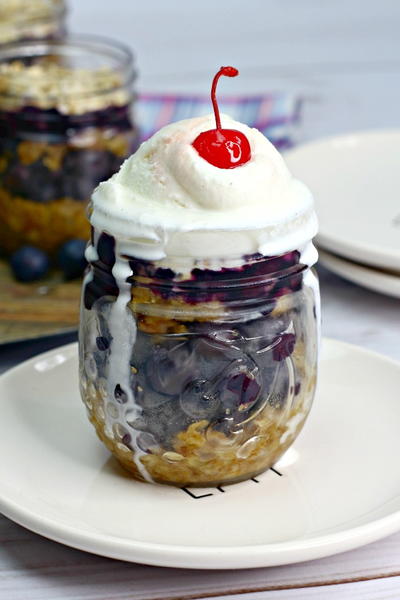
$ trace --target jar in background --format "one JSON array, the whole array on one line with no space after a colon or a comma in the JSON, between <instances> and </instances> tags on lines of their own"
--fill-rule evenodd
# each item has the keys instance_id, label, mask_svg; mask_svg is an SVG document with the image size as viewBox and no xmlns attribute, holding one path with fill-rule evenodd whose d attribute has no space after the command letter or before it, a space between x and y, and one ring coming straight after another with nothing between
<instances>
[{"instance_id":1,"label":"jar in background","mask_svg":"<svg viewBox=\"0 0 400 600\"><path fill-rule=\"evenodd\" d=\"M66 6L64 0L6 0L0 3L0 45L7 43L28 40L54 39L61 38L65 33L65 24Z\"/></svg>"},{"instance_id":2,"label":"jar in background","mask_svg":"<svg viewBox=\"0 0 400 600\"><path fill-rule=\"evenodd\" d=\"M62 41L28 42L6 45L0 48L0 247L9 254L25 244L35 246L52 255L66 241L73 238L88 239L90 231L86 216L86 204L93 190L100 181L107 179L117 170L124 159L137 149L138 133L132 118L132 85L135 78L132 53L123 45L94 37L80 37Z\"/></svg>"},{"instance_id":3,"label":"jar in background","mask_svg":"<svg viewBox=\"0 0 400 600\"><path fill-rule=\"evenodd\" d=\"M100 438L121 463L138 479L181 486L207 486L233 483L252 477L272 466L292 443L300 431L311 408L316 383L319 323L319 295L317 278L308 265L314 263L316 253L310 242L305 249L271 257L258 254L211 261L180 258L151 261L135 258L135 245L129 240L117 240L103 231L94 231L87 254L91 267L84 281L80 336L80 375L81 393L90 419Z\"/></svg>"}]
</instances>

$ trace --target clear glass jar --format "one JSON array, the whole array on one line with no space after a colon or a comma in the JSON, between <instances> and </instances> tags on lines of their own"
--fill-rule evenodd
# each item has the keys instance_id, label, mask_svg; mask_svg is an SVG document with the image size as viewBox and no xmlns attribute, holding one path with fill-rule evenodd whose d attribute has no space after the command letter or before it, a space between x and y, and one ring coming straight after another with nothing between
<instances>
[{"instance_id":1,"label":"clear glass jar","mask_svg":"<svg viewBox=\"0 0 400 600\"><path fill-rule=\"evenodd\" d=\"M6 43L31 40L52 39L57 39L65 35L65 26L66 6L64 0L6 0L1 3L0 8L0 45Z\"/></svg>"},{"instance_id":2,"label":"clear glass jar","mask_svg":"<svg viewBox=\"0 0 400 600\"><path fill-rule=\"evenodd\" d=\"M132 84L135 78L132 55L128 49L116 43L89 36L49 42L30 42L6 45L0 48L0 247L7 252L11 252L28 243L52 254L65 242L73 238L89 239L90 231L86 216L86 205L95 186L115 173L125 158L137 149L138 143L138 132L132 117Z\"/></svg>"},{"instance_id":3,"label":"clear glass jar","mask_svg":"<svg viewBox=\"0 0 400 600\"><path fill-rule=\"evenodd\" d=\"M296 251L273 257L257 255L192 263L186 258L155 261L137 259L106 233L94 234L87 252L90 267L84 282L80 334L80 381L82 398L99 437L122 464L138 479L181 486L210 486L237 482L254 476L272 466L292 443L300 431L311 407L316 383L319 321L319 291L315 273L301 260L306 254Z\"/></svg>"}]
</instances>

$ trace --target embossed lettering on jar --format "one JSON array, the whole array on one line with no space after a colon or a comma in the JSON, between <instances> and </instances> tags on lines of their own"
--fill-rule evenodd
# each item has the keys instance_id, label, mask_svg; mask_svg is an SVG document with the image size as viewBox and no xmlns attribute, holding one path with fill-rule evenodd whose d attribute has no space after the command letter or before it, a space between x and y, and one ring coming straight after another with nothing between
<instances>
[{"instance_id":1,"label":"embossed lettering on jar","mask_svg":"<svg viewBox=\"0 0 400 600\"><path fill-rule=\"evenodd\" d=\"M311 408L316 382L319 300L317 278L305 259L312 245L278 256L269 257L258 254L209 262L169 257L167 261L140 260L129 254L105 232L95 232L88 254L92 264L84 284L80 344L81 391L89 416L99 436L122 464L138 479L176 485L208 486L237 482L254 476L272 466L292 443L300 431Z\"/></svg>"}]
</instances>

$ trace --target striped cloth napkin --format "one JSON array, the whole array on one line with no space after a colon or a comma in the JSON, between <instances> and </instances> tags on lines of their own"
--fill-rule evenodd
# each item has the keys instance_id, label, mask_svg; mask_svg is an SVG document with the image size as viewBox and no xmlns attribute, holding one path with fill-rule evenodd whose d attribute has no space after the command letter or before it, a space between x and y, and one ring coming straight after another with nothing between
<instances>
[{"instance_id":1,"label":"striped cloth napkin","mask_svg":"<svg viewBox=\"0 0 400 600\"><path fill-rule=\"evenodd\" d=\"M256 128L266 135L275 146L281 149L291 146L295 140L296 129L299 123L302 101L298 97L285 92L253 96L221 97L218 102L221 112L229 115L234 119ZM144 141L166 124L183 119L204 115L213 112L209 96L140 94L137 101L137 121L141 130L141 141Z\"/></svg>"}]
</instances>

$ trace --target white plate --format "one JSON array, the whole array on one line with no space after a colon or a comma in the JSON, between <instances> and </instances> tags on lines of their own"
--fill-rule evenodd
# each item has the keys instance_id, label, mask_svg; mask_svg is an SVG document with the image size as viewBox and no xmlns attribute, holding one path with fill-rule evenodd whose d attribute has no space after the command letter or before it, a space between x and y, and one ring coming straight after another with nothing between
<instances>
[{"instance_id":1,"label":"white plate","mask_svg":"<svg viewBox=\"0 0 400 600\"><path fill-rule=\"evenodd\" d=\"M77 346L69 345L49 352L20 365L0 377L0 509L5 515L35 532L71 546L110 557L163 566L197 568L248 568L297 562L333 554L365 544L400 529L400 472L396 462L400 452L400 364L378 355L340 342L325 340L319 391L309 421L297 442L276 467L281 476L271 470L257 479L221 489L184 490L135 482L116 464L99 442L86 418L77 390Z\"/></svg>"},{"instance_id":2,"label":"white plate","mask_svg":"<svg viewBox=\"0 0 400 600\"><path fill-rule=\"evenodd\" d=\"M400 274L398 276L349 261L326 251L319 249L319 262L333 272L349 280L362 286L377 292L398 298L400 298Z\"/></svg>"},{"instance_id":3,"label":"white plate","mask_svg":"<svg viewBox=\"0 0 400 600\"><path fill-rule=\"evenodd\" d=\"M320 245L326 249L351 259L377 267L384 268L400 269L400 130L362 132L329 138L309 143L287 152L285 156L288 165L293 174L304 181L313 192L320 222L320 232L317 238Z\"/></svg>"}]
</instances>

